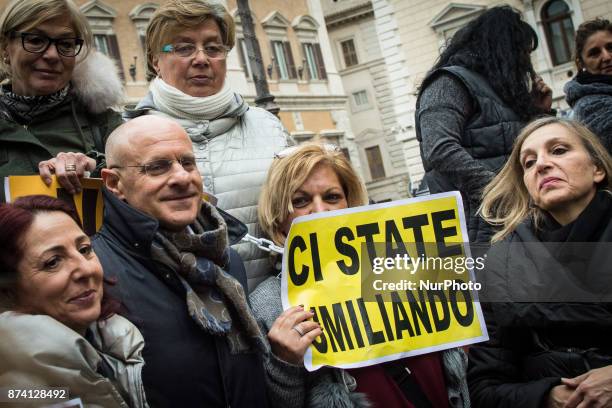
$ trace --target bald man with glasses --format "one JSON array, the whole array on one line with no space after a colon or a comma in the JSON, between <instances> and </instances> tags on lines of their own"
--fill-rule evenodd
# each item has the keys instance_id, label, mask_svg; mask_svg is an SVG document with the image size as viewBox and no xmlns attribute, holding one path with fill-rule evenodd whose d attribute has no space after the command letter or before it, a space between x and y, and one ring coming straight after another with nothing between
<instances>
[{"instance_id":1,"label":"bald man with glasses","mask_svg":"<svg viewBox=\"0 0 612 408\"><path fill-rule=\"evenodd\" d=\"M103 170L105 211L103 227L92 243L107 276L118 283L111 288L112 294L123 304L123 314L139 328L145 338L143 381L150 405L157 407L233 406L238 407L267 406L263 376L262 358L267 355L267 346L252 315L245 296L246 276L243 264L236 252L228 247L246 234L246 226L229 215L221 215L214 206L202 200L202 182L190 140L183 128L172 120L154 116L143 116L123 124L110 135L106 145L107 168Z\"/></svg>"}]
</instances>

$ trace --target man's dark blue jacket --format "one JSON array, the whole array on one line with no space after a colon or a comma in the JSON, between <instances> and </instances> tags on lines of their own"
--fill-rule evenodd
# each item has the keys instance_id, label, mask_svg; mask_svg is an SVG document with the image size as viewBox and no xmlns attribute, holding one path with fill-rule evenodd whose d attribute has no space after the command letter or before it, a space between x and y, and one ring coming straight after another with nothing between
<instances>
[{"instance_id":1,"label":"man's dark blue jacket","mask_svg":"<svg viewBox=\"0 0 612 408\"><path fill-rule=\"evenodd\" d=\"M134 323L140 330L145 339L143 381L150 407L267 407L265 388L263 367L260 356L253 353L230 354L225 338L212 336L200 329L188 314L184 288L172 271L151 260L150 248L159 224L156 220L120 200L104 189L104 222L102 228L93 240L93 247L102 264L106 278L116 279L117 283L109 288L110 294L122 303L121 314ZM246 274L243 264L236 252L232 251L229 273L240 282L246 291ZM230 228L230 243L237 239Z\"/></svg>"}]
</instances>

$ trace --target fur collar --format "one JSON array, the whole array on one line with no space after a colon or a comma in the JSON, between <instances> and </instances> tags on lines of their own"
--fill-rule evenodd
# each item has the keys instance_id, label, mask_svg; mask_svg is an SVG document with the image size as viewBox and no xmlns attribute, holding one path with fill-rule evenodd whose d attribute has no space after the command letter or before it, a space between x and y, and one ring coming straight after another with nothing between
<instances>
[{"instance_id":1,"label":"fur collar","mask_svg":"<svg viewBox=\"0 0 612 408\"><path fill-rule=\"evenodd\" d=\"M124 99L124 92L123 85L119 77L117 67L114 61L105 55L92 49L85 60L81 60L76 64L71 81L75 97L84 104L90 112L95 114L103 112L109 108L121 105Z\"/></svg>"}]
</instances>

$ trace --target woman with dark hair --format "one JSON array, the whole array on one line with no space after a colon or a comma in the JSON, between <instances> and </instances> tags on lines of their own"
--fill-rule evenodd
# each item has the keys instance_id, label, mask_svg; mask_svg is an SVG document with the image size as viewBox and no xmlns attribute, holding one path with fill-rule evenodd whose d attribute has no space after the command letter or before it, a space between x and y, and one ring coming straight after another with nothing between
<instances>
[{"instance_id":1,"label":"woman with dark hair","mask_svg":"<svg viewBox=\"0 0 612 408\"><path fill-rule=\"evenodd\" d=\"M608 151L612 153L612 23L608 20L599 18L582 23L578 28L575 39L575 62L579 73L565 85L566 100L574 111L574 118L589 127L601 140Z\"/></svg>"},{"instance_id":2,"label":"woman with dark hair","mask_svg":"<svg viewBox=\"0 0 612 408\"><path fill-rule=\"evenodd\" d=\"M538 45L537 34L521 17L517 11L507 6L491 8L456 33L422 83L416 105L416 131L426 172L424 179L431 193L459 190L462 194L471 242L488 242L493 230L475 213L480 203L481 190L490 181L503 165L511 150L513 141L524 123L534 116L550 111L552 100L552 91L535 73L530 60L530 54Z\"/></svg>"},{"instance_id":3,"label":"woman with dark hair","mask_svg":"<svg viewBox=\"0 0 612 408\"><path fill-rule=\"evenodd\" d=\"M125 319L114 314L119 305L104 296L102 267L92 248L90 240L82 230L78 216L72 207L60 200L46 196L25 196L12 203L0 205L0 312L0 386L6 389L46 387L69 387L70 398L79 398L86 406L121 407L148 407L141 379L143 339L137 328Z\"/></svg>"}]
</instances>

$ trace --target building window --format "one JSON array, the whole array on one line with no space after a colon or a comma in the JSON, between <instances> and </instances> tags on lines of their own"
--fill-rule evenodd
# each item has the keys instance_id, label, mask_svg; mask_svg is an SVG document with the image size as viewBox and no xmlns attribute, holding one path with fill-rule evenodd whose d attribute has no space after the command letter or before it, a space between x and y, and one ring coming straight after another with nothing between
<instances>
[{"instance_id":1,"label":"building window","mask_svg":"<svg viewBox=\"0 0 612 408\"><path fill-rule=\"evenodd\" d=\"M304 54L310 80L311 79L317 79L322 80L327 79L327 76L323 59L319 43L303 43L303 52Z\"/></svg>"},{"instance_id":2,"label":"building window","mask_svg":"<svg viewBox=\"0 0 612 408\"><path fill-rule=\"evenodd\" d=\"M149 22L152 16L160 5L153 3L143 3L145 4L140 4L135 7L130 11L129 16L135 26L142 49L146 54L146 29Z\"/></svg>"},{"instance_id":3,"label":"building window","mask_svg":"<svg viewBox=\"0 0 612 408\"><path fill-rule=\"evenodd\" d=\"M114 60L118 68L119 74L121 79L125 82L125 78L122 65L121 60L117 39L114 34L94 34L94 46L96 50L106 55Z\"/></svg>"},{"instance_id":4,"label":"building window","mask_svg":"<svg viewBox=\"0 0 612 408\"><path fill-rule=\"evenodd\" d=\"M250 62L248 58L248 53L245 40L240 38L238 41L238 54L241 66L245 75L249 79L253 79L253 72L251 68Z\"/></svg>"},{"instance_id":5,"label":"building window","mask_svg":"<svg viewBox=\"0 0 612 408\"><path fill-rule=\"evenodd\" d=\"M574 42L574 29L569 8L563 0L553 0L546 4L542 10L542 21L545 31L548 45L551 55L552 60L554 65L559 65L571 61L572 45Z\"/></svg>"},{"instance_id":6,"label":"building window","mask_svg":"<svg viewBox=\"0 0 612 408\"><path fill-rule=\"evenodd\" d=\"M94 36L93 46L100 52L114 60L121 80L125 83L125 78L122 61L120 56L119 47L113 26L117 13L114 9L101 0L97 0L87 2L80 7L82 12L87 18Z\"/></svg>"},{"instance_id":7,"label":"building window","mask_svg":"<svg viewBox=\"0 0 612 408\"><path fill-rule=\"evenodd\" d=\"M292 79L296 79L297 75L293 58L289 42L283 41L272 41L272 46L274 54L275 60L276 71L279 79L283 80Z\"/></svg>"},{"instance_id":8,"label":"building window","mask_svg":"<svg viewBox=\"0 0 612 408\"><path fill-rule=\"evenodd\" d=\"M352 94L354 101L355 106L358 107L363 107L369 105L369 103L367 93L365 90L361 90L363 91L359 91Z\"/></svg>"},{"instance_id":9,"label":"building window","mask_svg":"<svg viewBox=\"0 0 612 408\"><path fill-rule=\"evenodd\" d=\"M342 53L343 55L345 67L353 66L358 64L358 60L356 51L353 39L349 39L341 42Z\"/></svg>"},{"instance_id":10,"label":"building window","mask_svg":"<svg viewBox=\"0 0 612 408\"><path fill-rule=\"evenodd\" d=\"M379 146L375 146L364 149L365 150L372 180L380 179L385 177L385 172L381 152Z\"/></svg>"},{"instance_id":11,"label":"building window","mask_svg":"<svg viewBox=\"0 0 612 408\"><path fill-rule=\"evenodd\" d=\"M343 147L342 146L341 151L347 160L347 161L351 162L351 160L348 148Z\"/></svg>"},{"instance_id":12,"label":"building window","mask_svg":"<svg viewBox=\"0 0 612 408\"><path fill-rule=\"evenodd\" d=\"M372 108L371 104L369 100L368 91L363 89L351 93L350 99L350 103L351 111L355 113L370 109Z\"/></svg>"}]
</instances>

